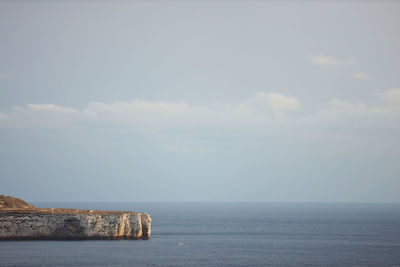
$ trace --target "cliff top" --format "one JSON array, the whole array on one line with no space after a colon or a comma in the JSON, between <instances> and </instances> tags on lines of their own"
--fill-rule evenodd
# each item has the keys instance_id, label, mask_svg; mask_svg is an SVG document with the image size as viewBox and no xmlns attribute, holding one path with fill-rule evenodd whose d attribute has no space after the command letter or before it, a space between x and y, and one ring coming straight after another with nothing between
<instances>
[{"instance_id":1,"label":"cliff top","mask_svg":"<svg viewBox=\"0 0 400 267\"><path fill-rule=\"evenodd\" d=\"M12 210L31 209L36 209L36 207L21 199L10 196L2 195L0 195L0 210Z\"/></svg>"},{"instance_id":2,"label":"cliff top","mask_svg":"<svg viewBox=\"0 0 400 267\"><path fill-rule=\"evenodd\" d=\"M21 199L12 196L0 195L0 213L32 213L30 214L38 213L47 213L52 214L56 213L65 214L99 214L97 215L106 214L114 214L131 213L135 213L137 212L123 211L115 211L93 210L66 209L58 208L38 208L31 204Z\"/></svg>"}]
</instances>

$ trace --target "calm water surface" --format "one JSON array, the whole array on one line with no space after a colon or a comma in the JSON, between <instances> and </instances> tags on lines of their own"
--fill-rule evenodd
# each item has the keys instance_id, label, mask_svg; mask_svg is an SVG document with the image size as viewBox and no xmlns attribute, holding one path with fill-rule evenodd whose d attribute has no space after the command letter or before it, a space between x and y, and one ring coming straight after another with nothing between
<instances>
[{"instance_id":1,"label":"calm water surface","mask_svg":"<svg viewBox=\"0 0 400 267\"><path fill-rule=\"evenodd\" d=\"M40 207L61 207L91 209L130 210L149 212L153 219L151 240L145 241L12 241L0 242L0 266L7 266L269 266L400 266L400 204L327 204L257 203L101 203L36 203Z\"/></svg>"}]
</instances>

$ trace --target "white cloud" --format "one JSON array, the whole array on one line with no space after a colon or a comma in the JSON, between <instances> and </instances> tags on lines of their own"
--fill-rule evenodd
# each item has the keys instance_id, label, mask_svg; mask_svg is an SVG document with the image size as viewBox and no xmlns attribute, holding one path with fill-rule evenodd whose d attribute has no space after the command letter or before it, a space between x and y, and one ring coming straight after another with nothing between
<instances>
[{"instance_id":1,"label":"white cloud","mask_svg":"<svg viewBox=\"0 0 400 267\"><path fill-rule=\"evenodd\" d=\"M145 126L170 127L176 125L192 126L207 125L231 125L241 123L248 124L251 122L263 120L264 121L271 119L271 115L278 116L283 116L288 112L299 110L302 107L296 98L275 93L258 92L254 97L247 98L237 105L227 104L223 103L210 106L194 106L184 102L166 102L135 100L127 102L115 102L111 103L91 102L83 112L88 119L99 122L104 121L128 124L134 124L138 126Z\"/></svg>"},{"instance_id":2,"label":"white cloud","mask_svg":"<svg viewBox=\"0 0 400 267\"><path fill-rule=\"evenodd\" d=\"M400 104L400 89L396 88L391 88L380 94L380 97L386 101L393 104Z\"/></svg>"},{"instance_id":3,"label":"white cloud","mask_svg":"<svg viewBox=\"0 0 400 267\"><path fill-rule=\"evenodd\" d=\"M346 65L351 64L355 64L356 62L357 61L353 59L341 60L343 59L338 59L332 56L328 56L320 54L321 55L313 56L312 55L311 62L316 65L327 66Z\"/></svg>"},{"instance_id":4,"label":"white cloud","mask_svg":"<svg viewBox=\"0 0 400 267\"><path fill-rule=\"evenodd\" d=\"M115 102L111 103L93 102L89 103L87 107L82 112L87 120L98 122L104 122L121 123L127 125L134 125L141 128L143 127L147 128L152 127L160 128L171 127L178 125L193 124L198 123L205 117L209 117L210 111L208 108L200 106L192 106L184 102L143 101L135 99L135 100L127 102Z\"/></svg>"},{"instance_id":5,"label":"white cloud","mask_svg":"<svg viewBox=\"0 0 400 267\"><path fill-rule=\"evenodd\" d=\"M365 80L370 80L370 78L367 74L360 72L356 72L358 73L354 73L352 76L355 78Z\"/></svg>"},{"instance_id":6,"label":"white cloud","mask_svg":"<svg viewBox=\"0 0 400 267\"><path fill-rule=\"evenodd\" d=\"M350 143L355 143L362 138L368 138L383 132L387 136L395 136L400 130L400 112L387 106L377 106L358 101L350 101L337 98L333 98L327 103L316 108L315 112L306 115L290 123L293 131L301 135L306 136L311 140L319 140L323 143L328 139L333 140L347 139Z\"/></svg>"},{"instance_id":7,"label":"white cloud","mask_svg":"<svg viewBox=\"0 0 400 267\"><path fill-rule=\"evenodd\" d=\"M354 102L354 103L344 100L336 98L334 98L329 102L329 106L335 109L348 110L357 110L364 109L368 106L365 103L361 102Z\"/></svg>"},{"instance_id":8,"label":"white cloud","mask_svg":"<svg viewBox=\"0 0 400 267\"><path fill-rule=\"evenodd\" d=\"M183 102L147 101L135 99L127 102L120 101L111 103L91 102L82 110L51 104L27 104L23 106L17 106L1 117L10 117L8 125L22 127L49 127L53 125L57 128L70 127L77 123L111 123L135 127L139 129L155 129L179 127L239 127L243 126L250 127L267 123L275 118L282 119L287 114L302 109L299 101L294 97L275 93L257 92L255 96L245 99L237 105L224 103L207 106L196 106Z\"/></svg>"},{"instance_id":9,"label":"white cloud","mask_svg":"<svg viewBox=\"0 0 400 267\"><path fill-rule=\"evenodd\" d=\"M75 114L79 112L79 111L73 108L60 106L52 104L28 104L27 103L26 108L33 111L43 111L59 113L70 114Z\"/></svg>"},{"instance_id":10,"label":"white cloud","mask_svg":"<svg viewBox=\"0 0 400 267\"><path fill-rule=\"evenodd\" d=\"M4 113L8 120L3 120L3 123L0 123L0 128L8 127L13 128L25 128L29 129L34 128L50 128L63 129L72 127L77 122L82 120L82 112L76 109L68 107L59 106L52 104L27 104L24 106L14 106L10 112Z\"/></svg>"},{"instance_id":11,"label":"white cloud","mask_svg":"<svg viewBox=\"0 0 400 267\"><path fill-rule=\"evenodd\" d=\"M240 110L245 111L252 110L258 112L272 112L274 115L281 116L288 112L300 110L301 106L298 100L291 96L287 96L277 93L273 93L257 92L255 96L247 99L239 106Z\"/></svg>"},{"instance_id":12,"label":"white cloud","mask_svg":"<svg viewBox=\"0 0 400 267\"><path fill-rule=\"evenodd\" d=\"M329 103L328 108L335 111L340 112L344 112L348 114L355 115L384 115L388 113L388 110L382 107L370 106L362 102L351 102L344 100L339 99L337 98L333 98Z\"/></svg>"},{"instance_id":13,"label":"white cloud","mask_svg":"<svg viewBox=\"0 0 400 267\"><path fill-rule=\"evenodd\" d=\"M241 131L266 131L278 133L284 131L282 127L289 129L312 129L335 125L339 129L361 121L371 129L384 121L389 125L399 124L400 108L396 105L389 105L373 106L359 101L353 102L337 98L333 99L310 113L310 109L303 111L303 107L295 97L271 92L258 92L253 96L245 99L238 104L222 103L206 106L199 106L191 105L185 102L147 101L137 99L125 102L121 101L109 103L90 102L83 110L51 104L28 104L24 106L17 106L6 112L0 113L0 128L52 128L61 129L77 127L89 127L93 123L106 125L111 124L115 127L125 127L142 131L149 131L153 132L161 130L182 131L200 131L213 129ZM391 89L379 95L392 103L400 103L400 89Z\"/></svg>"},{"instance_id":14,"label":"white cloud","mask_svg":"<svg viewBox=\"0 0 400 267\"><path fill-rule=\"evenodd\" d=\"M154 102L138 100L134 100L129 102L115 102L111 103L93 102L89 103L86 109L85 108L85 113L91 116L99 117L104 116L123 116L128 118L139 117L143 116L145 114L149 115L164 116L177 116L182 115L188 112L190 108L188 104L184 102Z\"/></svg>"}]
</instances>

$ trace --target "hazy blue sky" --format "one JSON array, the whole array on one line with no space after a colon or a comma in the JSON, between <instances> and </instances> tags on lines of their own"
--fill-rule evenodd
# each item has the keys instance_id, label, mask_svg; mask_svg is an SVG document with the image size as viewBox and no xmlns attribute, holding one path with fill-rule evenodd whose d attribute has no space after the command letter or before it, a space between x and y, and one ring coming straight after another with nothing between
<instances>
[{"instance_id":1,"label":"hazy blue sky","mask_svg":"<svg viewBox=\"0 0 400 267\"><path fill-rule=\"evenodd\" d=\"M400 3L379 1L276 2L272 1L218 1L214 2L158 1L109 2L87 1L59 2L47 1L10 3L0 1L0 194L14 195L32 201L261 201L400 202Z\"/></svg>"}]
</instances>

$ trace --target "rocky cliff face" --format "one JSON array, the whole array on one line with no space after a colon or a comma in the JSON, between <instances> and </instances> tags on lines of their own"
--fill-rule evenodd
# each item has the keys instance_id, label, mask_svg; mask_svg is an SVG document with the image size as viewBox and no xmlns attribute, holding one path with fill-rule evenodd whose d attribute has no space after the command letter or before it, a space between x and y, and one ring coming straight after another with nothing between
<instances>
[{"instance_id":1,"label":"rocky cliff face","mask_svg":"<svg viewBox=\"0 0 400 267\"><path fill-rule=\"evenodd\" d=\"M98 211L88 210L60 209L39 209L19 199L0 195L0 240L13 239L148 239L151 234L151 218L149 214L132 212Z\"/></svg>"}]
</instances>

